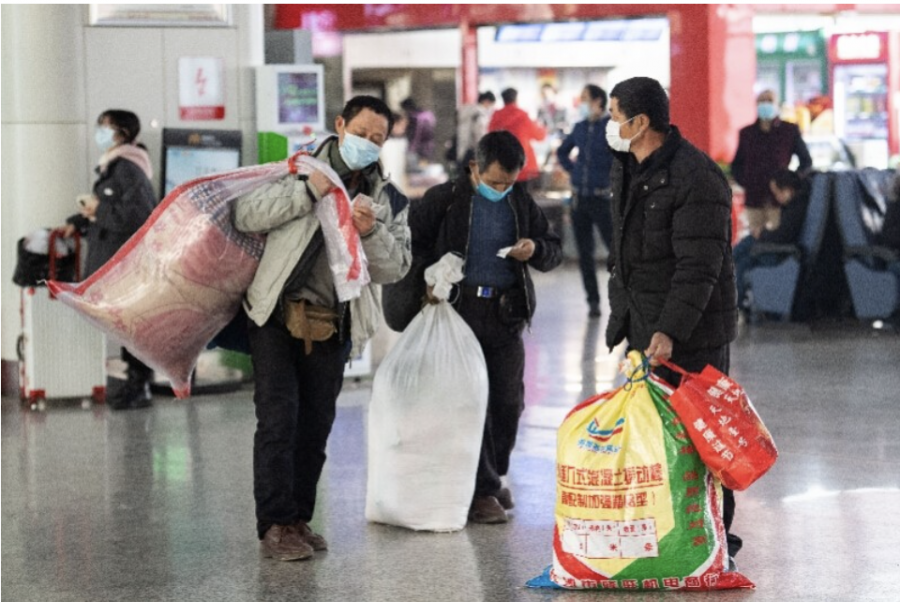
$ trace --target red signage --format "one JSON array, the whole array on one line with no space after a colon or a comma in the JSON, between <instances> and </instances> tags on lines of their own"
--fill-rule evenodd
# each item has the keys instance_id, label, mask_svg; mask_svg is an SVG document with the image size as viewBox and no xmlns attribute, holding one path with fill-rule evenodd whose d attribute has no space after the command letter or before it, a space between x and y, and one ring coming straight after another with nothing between
<instances>
[{"instance_id":1,"label":"red signage","mask_svg":"<svg viewBox=\"0 0 900 602\"><path fill-rule=\"evenodd\" d=\"M839 34L832 37L830 47L831 59L838 62L877 61L887 61L887 33L868 32L856 34Z\"/></svg>"}]
</instances>

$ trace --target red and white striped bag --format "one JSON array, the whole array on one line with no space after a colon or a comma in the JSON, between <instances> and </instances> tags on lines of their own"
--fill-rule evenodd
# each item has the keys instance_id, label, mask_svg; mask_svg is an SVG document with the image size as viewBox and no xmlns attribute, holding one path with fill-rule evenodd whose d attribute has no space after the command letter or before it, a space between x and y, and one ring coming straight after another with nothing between
<instances>
[{"instance_id":1,"label":"red and white striped bag","mask_svg":"<svg viewBox=\"0 0 900 602\"><path fill-rule=\"evenodd\" d=\"M320 169L336 185L315 207L325 235L326 249L340 300L345 301L358 296L362 287L369 282L365 256L357 230L353 227L350 201L341 180L329 166L309 156L298 154L285 161L237 169L190 181L174 189L155 210L146 223L106 264L82 283L47 282L51 292L171 382L174 393L181 398L190 395L190 377L199 356L211 339L228 324L240 308L242 297L252 281L264 249L265 237L237 231L232 222L233 201L268 183L296 173L307 174Z\"/></svg>"}]
</instances>

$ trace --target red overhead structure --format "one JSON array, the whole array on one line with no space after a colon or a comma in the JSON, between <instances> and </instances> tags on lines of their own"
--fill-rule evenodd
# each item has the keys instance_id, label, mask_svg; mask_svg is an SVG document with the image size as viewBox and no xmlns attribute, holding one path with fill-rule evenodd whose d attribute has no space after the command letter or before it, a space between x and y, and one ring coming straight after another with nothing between
<instances>
[{"instance_id":1,"label":"red overhead structure","mask_svg":"<svg viewBox=\"0 0 900 602\"><path fill-rule=\"evenodd\" d=\"M671 118L689 140L719 161L730 162L736 146L737 130L755 119L755 105L752 91L756 75L755 43L752 28L753 6L744 5L600 4L365 4L318 4L286 5L274 6L276 28L291 29L315 24L331 31L374 31L453 27L460 27L462 33L461 64L462 97L465 102L473 102L477 94L478 76L476 30L478 26L487 25L653 16L666 16L670 22L671 62ZM809 10L838 10L857 7L855 5L817 5ZM775 11L781 12L800 9L794 7L775 7Z\"/></svg>"}]
</instances>

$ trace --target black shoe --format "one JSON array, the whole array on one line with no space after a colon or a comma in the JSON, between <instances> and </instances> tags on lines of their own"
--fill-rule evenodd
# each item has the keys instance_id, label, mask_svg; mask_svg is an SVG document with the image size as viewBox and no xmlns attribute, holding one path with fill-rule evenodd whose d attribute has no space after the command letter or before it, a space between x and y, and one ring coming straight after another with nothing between
<instances>
[{"instance_id":1,"label":"black shoe","mask_svg":"<svg viewBox=\"0 0 900 602\"><path fill-rule=\"evenodd\" d=\"M591 318L599 318L601 315L601 310L599 304L590 304L588 316Z\"/></svg>"},{"instance_id":2,"label":"black shoe","mask_svg":"<svg viewBox=\"0 0 900 602\"><path fill-rule=\"evenodd\" d=\"M149 383L140 383L133 381L127 381L118 390L109 392L107 399L107 404L111 410L139 409L152 406L151 395L149 389Z\"/></svg>"}]
</instances>

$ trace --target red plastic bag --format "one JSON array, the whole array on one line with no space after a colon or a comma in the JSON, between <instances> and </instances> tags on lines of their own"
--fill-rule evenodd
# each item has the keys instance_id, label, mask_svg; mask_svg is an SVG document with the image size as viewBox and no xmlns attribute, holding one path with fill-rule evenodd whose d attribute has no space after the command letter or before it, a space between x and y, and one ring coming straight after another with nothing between
<instances>
[{"instance_id":1,"label":"red plastic bag","mask_svg":"<svg viewBox=\"0 0 900 602\"><path fill-rule=\"evenodd\" d=\"M682 382L670 397L670 403L686 427L690 437L701 458L713 474L720 479L725 486L735 490L744 490L769 470L776 460L778 453L771 435L763 423L743 388L729 377L708 364L700 374L689 373L668 361L661 361L663 365L683 375Z\"/></svg>"}]
</instances>

